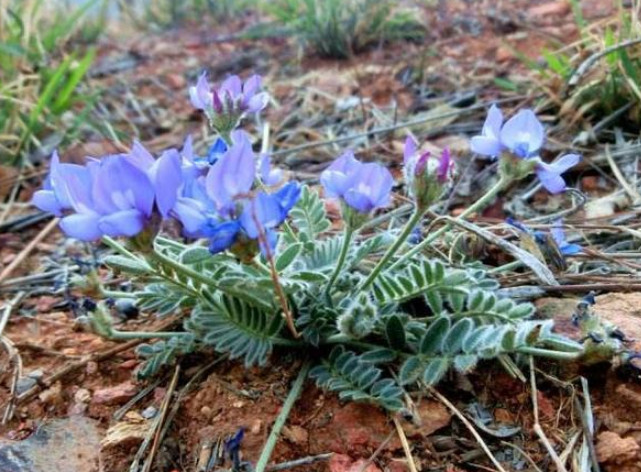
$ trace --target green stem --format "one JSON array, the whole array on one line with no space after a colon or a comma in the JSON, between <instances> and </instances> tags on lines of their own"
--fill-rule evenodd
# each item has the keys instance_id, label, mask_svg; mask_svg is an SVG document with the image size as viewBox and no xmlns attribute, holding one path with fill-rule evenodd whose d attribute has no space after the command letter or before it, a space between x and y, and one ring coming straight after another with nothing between
<instances>
[{"instance_id":1,"label":"green stem","mask_svg":"<svg viewBox=\"0 0 641 472\"><path fill-rule=\"evenodd\" d=\"M215 284L213 280L194 270L181 264L159 252L155 250L149 254L149 258L163 265L170 267L175 271L203 284L218 289L220 288Z\"/></svg>"},{"instance_id":2,"label":"green stem","mask_svg":"<svg viewBox=\"0 0 641 472\"><path fill-rule=\"evenodd\" d=\"M111 340L120 340L143 339L152 339L156 338L161 339L167 339L175 337L184 336L189 335L189 333L181 332L156 332L126 331L121 331L113 329L112 330L107 338Z\"/></svg>"},{"instance_id":3,"label":"green stem","mask_svg":"<svg viewBox=\"0 0 641 472\"><path fill-rule=\"evenodd\" d=\"M326 287L325 292L327 294L329 294L331 288L338 277L341 271L345 261L349 248L352 238L355 232L349 225L345 227L343 242L340 254L336 266L332 275Z\"/></svg>"},{"instance_id":4,"label":"green stem","mask_svg":"<svg viewBox=\"0 0 641 472\"><path fill-rule=\"evenodd\" d=\"M106 245L122 255L138 260L140 260L140 258L130 251L124 246L120 243L114 239L108 236L102 236L102 242Z\"/></svg>"},{"instance_id":5,"label":"green stem","mask_svg":"<svg viewBox=\"0 0 641 472\"><path fill-rule=\"evenodd\" d=\"M553 359L558 360L575 360L579 358L584 352L573 352L553 351L540 348L523 346L523 347L518 348L517 352L524 354L528 354L533 355L539 357L544 357Z\"/></svg>"},{"instance_id":6,"label":"green stem","mask_svg":"<svg viewBox=\"0 0 641 472\"><path fill-rule=\"evenodd\" d=\"M368 276L361 286L360 291L365 290L370 287L378 275L407 239L410 235L425 213L425 210L422 210L417 207L403 229L400 235L396 239L393 245L389 247L386 252Z\"/></svg>"},{"instance_id":7,"label":"green stem","mask_svg":"<svg viewBox=\"0 0 641 472\"><path fill-rule=\"evenodd\" d=\"M470 206L456 218L460 220L486 207L496 195L506 187L511 180L509 177L501 177L497 183L492 187L478 200L474 204ZM407 261L411 260L413 256L422 251L451 228L451 224L447 224L438 230L431 233L420 243L415 246L390 266L390 270L396 268Z\"/></svg>"},{"instance_id":8,"label":"green stem","mask_svg":"<svg viewBox=\"0 0 641 472\"><path fill-rule=\"evenodd\" d=\"M274 424L256 465L254 472L265 472L270 458L277 442L280 432L284 425L292 409L302 390L303 385L311 366L310 361L305 361L299 372L289 393Z\"/></svg>"}]
</instances>

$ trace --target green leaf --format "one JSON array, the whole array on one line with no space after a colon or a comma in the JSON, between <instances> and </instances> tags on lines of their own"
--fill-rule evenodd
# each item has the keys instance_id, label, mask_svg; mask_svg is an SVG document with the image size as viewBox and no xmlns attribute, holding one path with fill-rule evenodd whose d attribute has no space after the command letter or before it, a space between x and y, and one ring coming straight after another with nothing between
<instances>
[{"instance_id":1,"label":"green leaf","mask_svg":"<svg viewBox=\"0 0 641 472\"><path fill-rule=\"evenodd\" d=\"M449 368L449 360L446 358L435 358L426 363L425 366L422 379L428 385L434 385L438 383L442 378L445 374Z\"/></svg>"},{"instance_id":2,"label":"green leaf","mask_svg":"<svg viewBox=\"0 0 641 472\"><path fill-rule=\"evenodd\" d=\"M184 250L180 255L180 259L183 264L191 265L203 262L211 259L212 255L208 248L200 246L192 246Z\"/></svg>"},{"instance_id":3,"label":"green leaf","mask_svg":"<svg viewBox=\"0 0 641 472\"><path fill-rule=\"evenodd\" d=\"M103 260L104 263L115 269L135 275L147 275L153 273L153 269L144 261L140 259L133 259L128 257L117 255L111 255L105 257Z\"/></svg>"},{"instance_id":4,"label":"green leaf","mask_svg":"<svg viewBox=\"0 0 641 472\"><path fill-rule=\"evenodd\" d=\"M406 345L406 338L404 325L397 315L392 315L386 319L385 331L386 337L388 343L391 348L398 351L402 351Z\"/></svg>"},{"instance_id":5,"label":"green leaf","mask_svg":"<svg viewBox=\"0 0 641 472\"><path fill-rule=\"evenodd\" d=\"M379 348L373 350L367 351L360 356L360 361L364 363L371 364L380 364L389 363L395 360L398 354L393 350L385 348Z\"/></svg>"},{"instance_id":6,"label":"green leaf","mask_svg":"<svg viewBox=\"0 0 641 472\"><path fill-rule=\"evenodd\" d=\"M275 266L278 273L280 273L286 269L296 258L300 253L303 247L303 243L294 243L290 244L288 248L280 254L276 260Z\"/></svg>"},{"instance_id":7,"label":"green leaf","mask_svg":"<svg viewBox=\"0 0 641 472\"><path fill-rule=\"evenodd\" d=\"M445 316L441 316L432 322L421 339L419 346L419 351L422 356L430 356L439 353L444 339L450 328L450 319Z\"/></svg>"},{"instance_id":8,"label":"green leaf","mask_svg":"<svg viewBox=\"0 0 641 472\"><path fill-rule=\"evenodd\" d=\"M456 353L460 351L466 338L471 332L474 326L472 321L468 318L464 318L455 323L443 340L443 350L452 353Z\"/></svg>"},{"instance_id":9,"label":"green leaf","mask_svg":"<svg viewBox=\"0 0 641 472\"><path fill-rule=\"evenodd\" d=\"M413 356L406 359L402 365L399 372L399 384L404 385L410 384L416 382L421 375L423 371L423 365L420 358L417 356Z\"/></svg>"}]
</instances>

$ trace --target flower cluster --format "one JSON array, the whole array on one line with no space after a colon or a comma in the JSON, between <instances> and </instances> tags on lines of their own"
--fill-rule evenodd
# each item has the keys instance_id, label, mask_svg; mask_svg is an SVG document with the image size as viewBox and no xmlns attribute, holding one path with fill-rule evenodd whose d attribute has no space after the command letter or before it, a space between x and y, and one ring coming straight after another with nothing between
<instances>
[{"instance_id":1,"label":"flower cluster","mask_svg":"<svg viewBox=\"0 0 641 472\"><path fill-rule=\"evenodd\" d=\"M540 157L539 153L545 141L545 129L534 113L530 109L521 110L511 118L504 123L503 115L500 109L493 104L489 111L482 130L481 135L473 137L470 144L473 152L490 157L496 157L510 153L502 161L502 171L517 178L522 178L534 171L542 184L550 193L560 193L566 189L565 182L561 175L580 161L580 155L574 154L567 154L550 164L543 162ZM514 156L517 160L513 160L510 156Z\"/></svg>"},{"instance_id":2,"label":"flower cluster","mask_svg":"<svg viewBox=\"0 0 641 472\"><path fill-rule=\"evenodd\" d=\"M260 76L256 75L252 76L243 83L238 76L232 76L227 79L217 88L209 85L206 72L201 74L196 85L190 88L189 92L192 105L196 108L204 111L214 129L225 136L237 127L242 117L247 113L257 113L265 108L270 96L264 92L259 92L261 84Z\"/></svg>"},{"instance_id":3,"label":"flower cluster","mask_svg":"<svg viewBox=\"0 0 641 472\"><path fill-rule=\"evenodd\" d=\"M50 174L44 184L44 188L34 194L33 203L39 208L61 217L61 226L67 235L85 241L96 240L103 236L135 236L146 228L157 226L160 219L167 218L177 199L178 190L181 184L180 155L176 150L167 150L156 160L140 143L135 143L130 153L106 156L101 159L90 159L85 166L61 163L56 152L52 157Z\"/></svg>"},{"instance_id":4,"label":"flower cluster","mask_svg":"<svg viewBox=\"0 0 641 472\"><path fill-rule=\"evenodd\" d=\"M251 144L245 132L238 130L231 133L232 145L204 172L195 163L196 159L190 154L189 149L183 152L187 170L184 175L184 183L179 195L175 209L176 216L182 223L187 233L193 237L204 237L210 239L210 249L214 254L230 248L239 243L244 247L251 240L258 241L264 252L274 247L277 239L275 230L285 219L289 211L296 203L300 194L300 188L297 182L289 182L276 191L269 194L263 187L279 185L282 179L279 171L271 169L268 156L256 157L251 148Z\"/></svg>"},{"instance_id":5,"label":"flower cluster","mask_svg":"<svg viewBox=\"0 0 641 472\"><path fill-rule=\"evenodd\" d=\"M99 159L91 158L83 165L61 163L56 152L52 157L50 173L42 189L33 195L34 205L61 218L61 227L67 235L85 241L94 241L104 236L133 238L147 232L152 238L158 231L162 220L173 218L180 222L186 236L209 238L211 252L216 253L229 249L241 251L245 257L254 257L257 245L265 252L274 248L277 240L276 229L286 218L289 211L298 200L300 188L297 182L283 183L282 172L271 167L268 155L255 156L246 132L228 130L229 142L221 138L216 140L204 158L195 155L191 138L187 138L182 150L170 149L163 152L157 159L139 143L135 142L129 153L105 156ZM265 105L267 95L256 93L261 81L256 75L242 85L238 77L229 77L220 88L207 95L203 91L207 81L203 75L192 92L192 101L223 116L261 110Z\"/></svg>"}]
</instances>

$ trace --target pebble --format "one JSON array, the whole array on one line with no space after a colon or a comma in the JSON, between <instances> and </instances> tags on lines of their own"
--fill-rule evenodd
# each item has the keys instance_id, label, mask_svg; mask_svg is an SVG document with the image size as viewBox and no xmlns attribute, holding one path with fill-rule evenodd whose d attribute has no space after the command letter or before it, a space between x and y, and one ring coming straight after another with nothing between
<instances>
[{"instance_id":1,"label":"pebble","mask_svg":"<svg viewBox=\"0 0 641 472\"><path fill-rule=\"evenodd\" d=\"M157 407L151 406L150 405L141 412L141 416L146 419L150 419L155 417L157 415L158 411Z\"/></svg>"}]
</instances>

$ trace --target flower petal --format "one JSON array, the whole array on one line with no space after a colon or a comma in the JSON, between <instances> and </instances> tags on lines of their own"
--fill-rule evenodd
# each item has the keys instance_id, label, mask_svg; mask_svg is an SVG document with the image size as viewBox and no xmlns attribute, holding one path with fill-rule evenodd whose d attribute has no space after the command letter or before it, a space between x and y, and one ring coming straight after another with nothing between
<instances>
[{"instance_id":1,"label":"flower petal","mask_svg":"<svg viewBox=\"0 0 641 472\"><path fill-rule=\"evenodd\" d=\"M550 193L555 194L560 193L564 191L566 187L565 181L558 173L550 171L539 165L536 170L536 174L539 179L541 183Z\"/></svg>"},{"instance_id":2,"label":"flower petal","mask_svg":"<svg viewBox=\"0 0 641 472\"><path fill-rule=\"evenodd\" d=\"M244 98L246 104L256 93L260 89L261 83L261 77L258 75L253 75L247 79L243 85L243 89L242 91Z\"/></svg>"},{"instance_id":3,"label":"flower petal","mask_svg":"<svg viewBox=\"0 0 641 472\"><path fill-rule=\"evenodd\" d=\"M203 72L199 77L196 86L190 87L189 91L191 104L197 109L206 110L210 109L213 105L213 96L209 82L207 80L207 73Z\"/></svg>"},{"instance_id":4,"label":"flower petal","mask_svg":"<svg viewBox=\"0 0 641 472\"><path fill-rule=\"evenodd\" d=\"M60 222L60 227L67 236L83 241L94 241L102 237L103 234L99 228L98 222L99 220L99 215L95 213L76 213L62 218Z\"/></svg>"},{"instance_id":5,"label":"flower petal","mask_svg":"<svg viewBox=\"0 0 641 472\"><path fill-rule=\"evenodd\" d=\"M225 79L219 88L219 92L222 96L222 92L228 92L234 99L242 93L242 83L240 78L236 75L232 75Z\"/></svg>"},{"instance_id":6,"label":"flower petal","mask_svg":"<svg viewBox=\"0 0 641 472\"><path fill-rule=\"evenodd\" d=\"M164 152L154 163L152 174L152 180L155 190L156 203L158 210L163 218L167 218L169 212L175 204L178 196L178 190L183 182L180 161L180 156L177 151L172 149Z\"/></svg>"},{"instance_id":7,"label":"flower petal","mask_svg":"<svg viewBox=\"0 0 641 472\"><path fill-rule=\"evenodd\" d=\"M56 197L55 192L51 190L40 190L35 192L32 198L31 203L35 206L41 210L54 214L56 216L61 216L63 209L59 201Z\"/></svg>"},{"instance_id":8,"label":"flower petal","mask_svg":"<svg viewBox=\"0 0 641 472\"><path fill-rule=\"evenodd\" d=\"M254 113L258 112L262 110L266 107L269 102L269 98L270 98L269 94L265 92L261 92L253 96L246 102L245 107L247 113Z\"/></svg>"},{"instance_id":9,"label":"flower petal","mask_svg":"<svg viewBox=\"0 0 641 472\"><path fill-rule=\"evenodd\" d=\"M206 222L207 218L204 207L195 199L181 197L177 199L175 205L173 206L172 213L183 226L185 233L190 236L197 236L197 233Z\"/></svg>"},{"instance_id":10,"label":"flower petal","mask_svg":"<svg viewBox=\"0 0 641 472\"><path fill-rule=\"evenodd\" d=\"M571 243L567 243L561 246L560 247L561 253L566 256L570 255L574 255L580 253L583 249L580 245Z\"/></svg>"},{"instance_id":11,"label":"flower petal","mask_svg":"<svg viewBox=\"0 0 641 472\"><path fill-rule=\"evenodd\" d=\"M492 157L496 157L500 155L502 148L501 142L497 139L492 137L480 136L473 136L470 141L470 147L472 151L478 154L485 156Z\"/></svg>"},{"instance_id":12,"label":"flower petal","mask_svg":"<svg viewBox=\"0 0 641 472\"><path fill-rule=\"evenodd\" d=\"M404 156L404 165L407 165L409 160L416 154L417 148L417 144L412 136L408 135L405 141L403 154Z\"/></svg>"},{"instance_id":13,"label":"flower petal","mask_svg":"<svg viewBox=\"0 0 641 472\"><path fill-rule=\"evenodd\" d=\"M239 231L240 231L240 225L238 221L234 220L232 221L228 221L211 224L208 229L204 232L206 237L208 237L210 242L209 249L213 254L221 252L229 248L235 241Z\"/></svg>"},{"instance_id":14,"label":"flower petal","mask_svg":"<svg viewBox=\"0 0 641 472\"><path fill-rule=\"evenodd\" d=\"M134 236L142 231L144 228L146 221L145 215L139 209L132 209L117 212L101 217L98 224L100 231L107 235L112 237L125 236L129 237Z\"/></svg>"},{"instance_id":15,"label":"flower petal","mask_svg":"<svg viewBox=\"0 0 641 472\"><path fill-rule=\"evenodd\" d=\"M503 145L520 157L525 158L535 155L543 145L545 134L543 126L532 110L526 109L520 111L506 122L503 126L500 133L500 139Z\"/></svg>"},{"instance_id":16,"label":"flower petal","mask_svg":"<svg viewBox=\"0 0 641 472\"><path fill-rule=\"evenodd\" d=\"M494 103L490 108L483 126L482 133L485 137L498 139L503 122L503 115L501 111Z\"/></svg>"}]
</instances>

